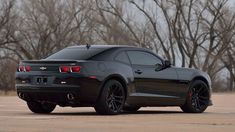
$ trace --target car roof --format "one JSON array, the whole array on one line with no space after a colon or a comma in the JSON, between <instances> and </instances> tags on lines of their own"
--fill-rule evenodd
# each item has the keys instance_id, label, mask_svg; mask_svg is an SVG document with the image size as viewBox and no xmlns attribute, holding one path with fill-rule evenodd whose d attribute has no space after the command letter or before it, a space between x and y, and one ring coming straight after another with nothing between
<instances>
[{"instance_id":1,"label":"car roof","mask_svg":"<svg viewBox=\"0 0 235 132\"><path fill-rule=\"evenodd\" d=\"M87 48L90 49L103 49L104 51L107 50L112 49L116 51L119 50L136 50L147 51L151 51L148 49L135 46L123 45L101 45L93 44L93 45L79 45L67 47L68 49L72 49L70 48L75 49L73 48L87 49ZM88 48L87 46L88 46L90 47Z\"/></svg>"},{"instance_id":2,"label":"car roof","mask_svg":"<svg viewBox=\"0 0 235 132\"><path fill-rule=\"evenodd\" d=\"M115 52L113 51L120 52L118 51L129 50L137 50L150 52L150 50L148 49L135 46L125 45L103 45L97 44L93 44L91 45L79 45L67 47L67 49L75 49L73 48L77 49L75 48L84 49L88 49L86 48L90 49L103 49L101 50L106 51L110 49L111 51L111 48L113 53ZM87 47L89 46L89 48Z\"/></svg>"},{"instance_id":3,"label":"car roof","mask_svg":"<svg viewBox=\"0 0 235 132\"><path fill-rule=\"evenodd\" d=\"M135 47L137 46L121 45L104 45L95 44L91 45L79 45L67 47L69 49L79 48L80 49L87 49L87 46L89 46L88 50L91 49L100 49L104 51L105 52L101 52L101 54L97 54L98 56L98 57L102 58L106 58L108 60L112 60L116 55L118 53L122 51L131 50L137 50L141 51L150 52L153 54L154 53L150 50L145 48ZM162 58L155 54L154 55L160 58Z\"/></svg>"},{"instance_id":4,"label":"car roof","mask_svg":"<svg viewBox=\"0 0 235 132\"><path fill-rule=\"evenodd\" d=\"M130 48L128 47L138 48L136 46L122 45L100 45L92 44L94 45L89 45L90 47L88 48L102 48L106 49L118 47L116 48ZM71 46L67 48L87 48L87 45L77 45L75 46Z\"/></svg>"}]
</instances>

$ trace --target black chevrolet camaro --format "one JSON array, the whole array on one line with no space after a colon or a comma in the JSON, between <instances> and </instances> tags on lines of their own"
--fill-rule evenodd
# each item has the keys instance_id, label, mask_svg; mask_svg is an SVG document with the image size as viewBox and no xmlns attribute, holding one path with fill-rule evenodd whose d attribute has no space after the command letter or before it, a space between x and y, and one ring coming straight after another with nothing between
<instances>
[{"instance_id":1,"label":"black chevrolet camaro","mask_svg":"<svg viewBox=\"0 0 235 132\"><path fill-rule=\"evenodd\" d=\"M118 114L123 111L127 111L132 112L137 111L140 107L155 106L179 106L184 112L193 113L199 113L204 112L211 103L211 84L210 77L205 73L198 70L186 68L179 68L171 66L170 62L163 59L149 50L141 48L126 46L104 45L83 45L81 46L74 46L66 48L42 60L22 61L19 65L16 75L16 88L18 96L27 102L28 108L35 113L49 113L53 111L57 105L64 107L66 106L77 107L94 107L97 113L102 114Z\"/></svg>"}]
</instances>

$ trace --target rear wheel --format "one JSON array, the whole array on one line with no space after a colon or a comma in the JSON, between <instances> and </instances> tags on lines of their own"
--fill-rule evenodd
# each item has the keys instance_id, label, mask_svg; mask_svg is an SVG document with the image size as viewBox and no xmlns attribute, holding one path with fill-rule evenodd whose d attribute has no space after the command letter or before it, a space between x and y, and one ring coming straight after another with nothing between
<instances>
[{"instance_id":1,"label":"rear wheel","mask_svg":"<svg viewBox=\"0 0 235 132\"><path fill-rule=\"evenodd\" d=\"M205 111L209 104L209 101L210 95L208 86L202 81L200 80L195 80L190 87L187 97L186 102L181 108L184 112L189 113L201 113Z\"/></svg>"},{"instance_id":2,"label":"rear wheel","mask_svg":"<svg viewBox=\"0 0 235 132\"><path fill-rule=\"evenodd\" d=\"M44 114L50 113L55 109L56 105L51 103L46 102L42 102L41 104L41 102L31 101L32 102L27 102L27 105L30 110L35 113L39 113Z\"/></svg>"},{"instance_id":3,"label":"rear wheel","mask_svg":"<svg viewBox=\"0 0 235 132\"><path fill-rule=\"evenodd\" d=\"M119 82L115 80L110 80L104 85L103 90L95 106L95 109L97 113L101 114L105 114L110 115L119 114L121 111L123 107L125 100L125 91L123 87L120 82Z\"/></svg>"},{"instance_id":4,"label":"rear wheel","mask_svg":"<svg viewBox=\"0 0 235 132\"><path fill-rule=\"evenodd\" d=\"M123 110L129 112L134 112L138 111L141 107L137 106L127 106L123 107Z\"/></svg>"}]
</instances>

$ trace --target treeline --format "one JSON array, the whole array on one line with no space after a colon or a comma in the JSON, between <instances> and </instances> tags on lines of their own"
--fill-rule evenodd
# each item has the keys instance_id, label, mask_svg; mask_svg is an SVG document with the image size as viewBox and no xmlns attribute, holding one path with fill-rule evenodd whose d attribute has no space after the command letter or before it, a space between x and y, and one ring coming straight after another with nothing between
<instances>
[{"instance_id":1,"label":"treeline","mask_svg":"<svg viewBox=\"0 0 235 132\"><path fill-rule=\"evenodd\" d=\"M235 87L235 13L230 1L226 0L0 0L0 7L0 89L5 90L9 90L14 89L14 73L19 61L25 59L41 59L59 50L71 45L82 44L102 44L133 45L148 48L159 54L172 62L173 65L199 69L208 73L213 81L213 90L228 90L232 91Z\"/></svg>"}]
</instances>

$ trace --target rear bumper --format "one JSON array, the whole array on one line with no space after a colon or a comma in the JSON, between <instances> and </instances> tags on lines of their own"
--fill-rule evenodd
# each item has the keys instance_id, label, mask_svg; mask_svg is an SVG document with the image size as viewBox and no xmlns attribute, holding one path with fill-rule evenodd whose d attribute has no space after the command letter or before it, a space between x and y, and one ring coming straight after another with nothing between
<instances>
[{"instance_id":1,"label":"rear bumper","mask_svg":"<svg viewBox=\"0 0 235 132\"><path fill-rule=\"evenodd\" d=\"M44 85L38 85L22 84L16 84L16 88L17 92L33 92L38 93L36 92L45 93L43 92L50 93L59 93L70 92L74 92L78 93L80 88L80 86L62 85L64 86L58 85L50 85L52 86Z\"/></svg>"},{"instance_id":2,"label":"rear bumper","mask_svg":"<svg viewBox=\"0 0 235 132\"><path fill-rule=\"evenodd\" d=\"M20 98L26 101L46 101L55 103L61 106L75 106L73 107L80 106L91 106L95 103L97 98L99 94L99 87L92 87L90 92L89 90L88 92L89 87L82 87L75 85L41 85L21 84L16 84L16 87L17 93L19 97ZM73 95L72 99L67 96ZM93 88L93 92L92 90Z\"/></svg>"}]
</instances>

